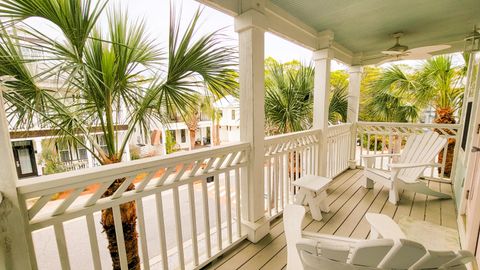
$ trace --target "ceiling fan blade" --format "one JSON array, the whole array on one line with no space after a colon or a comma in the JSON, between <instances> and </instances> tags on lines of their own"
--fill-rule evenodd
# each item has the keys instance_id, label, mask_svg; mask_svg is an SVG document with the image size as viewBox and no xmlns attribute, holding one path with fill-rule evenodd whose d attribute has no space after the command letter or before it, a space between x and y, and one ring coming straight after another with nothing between
<instances>
[{"instance_id":1,"label":"ceiling fan blade","mask_svg":"<svg viewBox=\"0 0 480 270\"><path fill-rule=\"evenodd\" d=\"M376 66L379 66L386 63L398 61L399 60L398 57L394 56L393 57L389 57L377 63Z\"/></svg>"},{"instance_id":2,"label":"ceiling fan blade","mask_svg":"<svg viewBox=\"0 0 480 270\"><path fill-rule=\"evenodd\" d=\"M426 60L432 57L433 56L427 53L408 53L410 54L406 54L400 57L399 56L399 60Z\"/></svg>"},{"instance_id":3,"label":"ceiling fan blade","mask_svg":"<svg viewBox=\"0 0 480 270\"><path fill-rule=\"evenodd\" d=\"M451 47L450 45L435 45L431 46L427 46L414 48L407 51L407 53L414 54L427 54L433 52L439 51L447 49Z\"/></svg>"},{"instance_id":4,"label":"ceiling fan blade","mask_svg":"<svg viewBox=\"0 0 480 270\"><path fill-rule=\"evenodd\" d=\"M394 56L403 54L405 52L399 51L390 51L386 50L388 51L381 51L382 54L389 56Z\"/></svg>"}]
</instances>

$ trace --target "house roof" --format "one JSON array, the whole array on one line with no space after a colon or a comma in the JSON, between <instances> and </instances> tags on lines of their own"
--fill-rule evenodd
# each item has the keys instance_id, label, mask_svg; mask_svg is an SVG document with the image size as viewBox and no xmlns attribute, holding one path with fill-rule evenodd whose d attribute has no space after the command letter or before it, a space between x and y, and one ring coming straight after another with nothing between
<instances>
[{"instance_id":1,"label":"house roof","mask_svg":"<svg viewBox=\"0 0 480 270\"><path fill-rule=\"evenodd\" d=\"M213 104L214 107L219 108L239 108L240 106L239 99L230 95L228 95L221 99L220 99Z\"/></svg>"}]
</instances>

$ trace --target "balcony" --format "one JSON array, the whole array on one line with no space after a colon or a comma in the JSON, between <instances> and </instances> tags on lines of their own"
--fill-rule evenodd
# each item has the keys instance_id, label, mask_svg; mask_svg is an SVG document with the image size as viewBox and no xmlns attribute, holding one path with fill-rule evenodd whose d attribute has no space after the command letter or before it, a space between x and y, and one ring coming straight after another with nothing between
<instances>
[{"instance_id":1,"label":"balcony","mask_svg":"<svg viewBox=\"0 0 480 270\"><path fill-rule=\"evenodd\" d=\"M362 170L356 169L344 172L335 178L328 191L328 201L330 205L331 212L324 215L324 221L314 221L308 214L303 226L304 230L312 232L362 239L368 238L370 227L364 216L366 212L380 213L390 216L398 223L408 217L447 227L453 230L457 230L456 213L453 200L440 200L409 191L403 191L399 205L393 205L388 202L388 191L380 187L368 190L360 186L364 178ZM285 269L287 262L287 251L282 218L280 217L271 221L271 231L269 235L256 244L246 241L240 243L237 247L209 265L205 269ZM434 182L429 182L429 186L437 190L452 194L452 190L449 184Z\"/></svg>"},{"instance_id":2,"label":"balcony","mask_svg":"<svg viewBox=\"0 0 480 270\"><path fill-rule=\"evenodd\" d=\"M328 190L328 201L332 210L321 222L313 221L309 215L304 230L357 238L366 238L369 234L369 228L363 216L367 212L377 212L386 214L398 221L407 216L456 229L456 213L453 200L440 200L408 191L402 192L400 203L396 206L387 202L388 191L379 185L370 190L361 187L363 176L362 169L349 170L350 157L369 150L369 146L358 146L356 142L367 136L379 136L373 143L378 145L382 135L402 137L419 132L427 132L444 126L394 123L361 123L330 126L326 133L326 146L321 144L322 130L310 130L265 138L264 173L264 213L270 224L270 233L258 243L254 244L247 240L248 222L240 218L249 204L242 178L248 171L250 144L241 143L146 159L83 170L23 180L17 185L22 208L28 215L29 241L35 253L31 254L33 262L41 269L82 269L86 266L97 269L108 269L111 263L107 248L107 243L100 226L100 214L103 209L112 208L121 258L127 259L121 224L120 208L125 202L136 201L141 260L145 269L207 268L234 269L282 269L286 263L286 251L281 214L285 205L293 202L294 190L291 182L306 174L317 174L321 165L320 152L327 151L327 175L335 179ZM448 180L435 172L425 171L431 188L452 194L452 187ZM121 178L127 179L111 197L102 198L102 194L113 181ZM130 182L135 184L135 190L125 191ZM390 151L385 145L375 149L386 152ZM206 181L213 176L214 182Z\"/></svg>"},{"instance_id":3,"label":"balcony","mask_svg":"<svg viewBox=\"0 0 480 270\"><path fill-rule=\"evenodd\" d=\"M113 242L114 255L118 254L120 269L127 270L131 261L140 263L142 269L284 269L286 265L286 252L282 218L284 207L293 202L296 191L291 182L305 175L312 174L334 179L327 192L331 212L325 215L323 221L315 221L307 214L304 230L363 239L369 237L369 228L364 218L365 212L385 213L400 223L409 217L438 226L458 237L463 248L475 252L478 245L480 217L478 207L480 188L474 160L478 162L480 156L469 153L475 138L480 140L473 132L479 123L480 55L472 49L465 87L464 108L457 124L379 123L358 122L363 66L394 59L381 51L392 45L391 32L406 31L405 41L412 48L446 45L448 49L437 53L461 52L465 47L465 35L478 20L480 6L473 0L467 0L460 5L454 1L347 1L341 6L336 1L232 0L196 0L235 18L235 31L238 35L239 111L240 142L226 145L45 176L18 180L11 150L11 145L4 105L0 101L0 192L0 269L112 269L112 262L108 245ZM312 51L314 67L312 129L265 138L265 37L267 32L283 37ZM398 205L388 203L388 191L378 185L369 190L362 188L362 154L400 153L408 136L435 131L448 140L456 140L450 169L447 143L441 155L430 162L440 164L439 169L426 169L422 173L430 188L454 195L454 199L441 200L403 190ZM349 66L348 104L347 123L329 127L328 116L331 66L334 59ZM122 226L126 208L136 215L135 226ZM36 121L24 129L37 128L34 135L41 136L47 127ZM384 168L396 160L384 157L372 165L376 168ZM398 44L402 51L394 51L397 60L409 58L411 52ZM101 223L103 212L111 226L108 242ZM114 183L120 183L112 195L104 196L105 191ZM473 46L478 42L476 29L471 38ZM139 258L131 258L138 248Z\"/></svg>"}]
</instances>

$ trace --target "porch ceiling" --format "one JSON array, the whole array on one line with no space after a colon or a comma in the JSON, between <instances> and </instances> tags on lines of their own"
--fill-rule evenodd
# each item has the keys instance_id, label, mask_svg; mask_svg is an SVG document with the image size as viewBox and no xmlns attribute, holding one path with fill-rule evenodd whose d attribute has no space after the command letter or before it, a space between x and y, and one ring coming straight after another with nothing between
<instances>
[{"instance_id":1,"label":"porch ceiling","mask_svg":"<svg viewBox=\"0 0 480 270\"><path fill-rule=\"evenodd\" d=\"M359 1L355 0L271 0L272 3L287 11L292 15L318 31L333 30L335 41L355 53L363 53L368 54L381 51L394 45L394 40L390 35L395 32L402 31L406 34L400 41L411 48L423 46L461 41L471 30L474 24L480 24L480 2L476 0L404 0L400 1L370 0Z\"/></svg>"},{"instance_id":2,"label":"porch ceiling","mask_svg":"<svg viewBox=\"0 0 480 270\"><path fill-rule=\"evenodd\" d=\"M437 52L442 53L455 52L463 50L465 37L471 32L474 24L480 25L480 4L479 0L377 0L250 0L196 0L236 17L252 8L266 15L266 24L267 30L312 50L317 50L329 47L333 49L335 58L350 65L359 65L374 64L382 60L381 51L393 46L395 41L391 34L401 31L406 34L401 38L401 43L412 48L441 44L452 45L451 49Z\"/></svg>"}]
</instances>

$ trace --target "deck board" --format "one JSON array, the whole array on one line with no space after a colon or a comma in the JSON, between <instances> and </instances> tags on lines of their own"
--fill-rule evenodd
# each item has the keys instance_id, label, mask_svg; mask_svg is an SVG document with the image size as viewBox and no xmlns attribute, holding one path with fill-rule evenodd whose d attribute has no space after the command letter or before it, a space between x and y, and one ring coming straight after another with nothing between
<instances>
[{"instance_id":1,"label":"deck board","mask_svg":"<svg viewBox=\"0 0 480 270\"><path fill-rule=\"evenodd\" d=\"M369 224L363 216L368 212L383 213L397 221L404 216L410 216L414 218L457 229L455 209L453 200L441 200L405 190L400 192L400 201L397 206L388 202L388 190L376 184L373 189L366 189L362 187L364 178L362 170L349 170L335 178L328 191L328 198L331 212L323 215L323 221L314 221L308 213L302 225L304 230L363 239L368 237L370 230ZM246 240L231 251L204 268L206 269L285 269L287 261L287 251L285 238L283 230L282 218L272 221L270 234L256 244L251 243ZM452 190L451 185L430 181L429 186L434 189L451 194Z\"/></svg>"}]
</instances>

